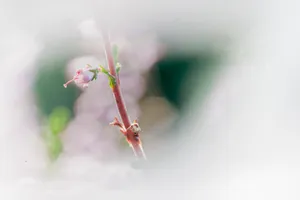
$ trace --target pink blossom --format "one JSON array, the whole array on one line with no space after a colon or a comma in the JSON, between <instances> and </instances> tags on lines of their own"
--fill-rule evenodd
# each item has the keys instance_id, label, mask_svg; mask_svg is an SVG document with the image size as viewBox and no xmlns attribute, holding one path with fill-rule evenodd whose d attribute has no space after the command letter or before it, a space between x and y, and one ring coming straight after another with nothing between
<instances>
[{"instance_id":1,"label":"pink blossom","mask_svg":"<svg viewBox=\"0 0 300 200\"><path fill-rule=\"evenodd\" d=\"M68 81L64 84L64 87L67 88L67 85L74 81L76 84L80 85L84 88L88 87L89 82L92 81L95 75L95 73L91 71L90 72L91 68L88 64L85 68L79 69L76 72L76 73L72 79Z\"/></svg>"}]
</instances>

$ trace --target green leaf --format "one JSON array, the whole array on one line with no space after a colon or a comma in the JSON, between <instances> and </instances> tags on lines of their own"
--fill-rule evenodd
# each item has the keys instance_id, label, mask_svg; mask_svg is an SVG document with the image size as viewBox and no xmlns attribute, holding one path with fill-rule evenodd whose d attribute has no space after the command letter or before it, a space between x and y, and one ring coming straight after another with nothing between
<instances>
[{"instance_id":1,"label":"green leaf","mask_svg":"<svg viewBox=\"0 0 300 200\"><path fill-rule=\"evenodd\" d=\"M71 112L67 107L59 106L61 107L56 107L52 112L49 117L49 127L51 132L55 135L57 135L64 130L68 123L70 119L71 113Z\"/></svg>"},{"instance_id":2,"label":"green leaf","mask_svg":"<svg viewBox=\"0 0 300 200\"><path fill-rule=\"evenodd\" d=\"M122 64L118 63L116 65L116 71L118 75L121 69L121 65Z\"/></svg>"},{"instance_id":3,"label":"green leaf","mask_svg":"<svg viewBox=\"0 0 300 200\"><path fill-rule=\"evenodd\" d=\"M92 70L88 70L93 73L94 73L94 74L91 81L93 81L97 79L97 76L99 72L97 69L90 69Z\"/></svg>"},{"instance_id":4,"label":"green leaf","mask_svg":"<svg viewBox=\"0 0 300 200\"><path fill-rule=\"evenodd\" d=\"M109 77L109 85L112 89L116 84L116 79L113 77Z\"/></svg>"},{"instance_id":5,"label":"green leaf","mask_svg":"<svg viewBox=\"0 0 300 200\"><path fill-rule=\"evenodd\" d=\"M106 74L108 76L109 80L109 85L112 89L116 84L116 78L112 75L109 73L109 71L102 66L99 66L102 73Z\"/></svg>"},{"instance_id":6,"label":"green leaf","mask_svg":"<svg viewBox=\"0 0 300 200\"><path fill-rule=\"evenodd\" d=\"M63 149L63 145L61 140L59 136L60 135L56 135L49 131L46 134L45 138L46 140L46 144L48 152L49 158L50 156L51 161L55 161L59 156L62 153Z\"/></svg>"},{"instance_id":7,"label":"green leaf","mask_svg":"<svg viewBox=\"0 0 300 200\"><path fill-rule=\"evenodd\" d=\"M119 57L118 52L119 54L118 50L118 46L117 45L113 45L112 50L114 62L115 66L118 62L118 55Z\"/></svg>"},{"instance_id":8,"label":"green leaf","mask_svg":"<svg viewBox=\"0 0 300 200\"><path fill-rule=\"evenodd\" d=\"M63 144L60 137L60 133L65 129L69 121L71 116L71 111L66 107L60 106L55 108L49 116L48 121L48 126L43 134L43 137L45 141L49 157L50 157L51 161L55 161L59 156L63 150Z\"/></svg>"},{"instance_id":9,"label":"green leaf","mask_svg":"<svg viewBox=\"0 0 300 200\"><path fill-rule=\"evenodd\" d=\"M100 64L99 67L102 73L106 74L107 76L109 73L109 71L102 66Z\"/></svg>"}]
</instances>

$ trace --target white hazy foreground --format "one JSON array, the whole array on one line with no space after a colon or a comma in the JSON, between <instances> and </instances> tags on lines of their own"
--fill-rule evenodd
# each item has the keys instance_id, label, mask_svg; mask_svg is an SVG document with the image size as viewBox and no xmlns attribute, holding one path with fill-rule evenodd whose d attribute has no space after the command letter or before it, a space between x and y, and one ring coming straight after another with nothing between
<instances>
[{"instance_id":1,"label":"white hazy foreground","mask_svg":"<svg viewBox=\"0 0 300 200\"><path fill-rule=\"evenodd\" d=\"M61 3L57 1L1 1L0 12L1 31L0 36L0 60L1 68L0 87L2 95L0 99L0 163L0 199L32 200L39 199L47 200L52 199L61 200L73 199L109 199L106 195L113 195L125 199L139 198L144 199L190 199L195 196L199 199L299 199L300 162L299 158L300 148L300 125L299 121L300 113L300 71L299 64L300 42L299 13L297 9L300 5L297 1L249 1L193 0L183 1L150 1L142 3L138 1L112 1L108 2L72 1ZM88 157L73 157L62 159L57 174L48 179L44 173L47 162L43 143L38 136L38 127L32 115L34 108L30 107L31 100L27 94L30 82L26 73L42 46L35 41L35 36L40 29L54 24L61 19L73 19L79 22L91 18L92 13L97 11L108 17L115 26L120 25L120 29L127 28L134 33L157 24L172 22L185 24L183 29L170 30L169 36L184 36L186 27L193 37L201 33L207 37L223 31L232 41L232 45L227 50L230 55L228 61L223 63L223 69L206 99L205 105L201 112L193 112L179 131L190 133L189 137L182 136L181 154L159 166L163 169L153 172L132 169L130 164L122 161L113 165L105 165ZM106 189L122 188L124 184L124 193L110 192ZM160 189L159 193L141 189Z\"/></svg>"}]
</instances>

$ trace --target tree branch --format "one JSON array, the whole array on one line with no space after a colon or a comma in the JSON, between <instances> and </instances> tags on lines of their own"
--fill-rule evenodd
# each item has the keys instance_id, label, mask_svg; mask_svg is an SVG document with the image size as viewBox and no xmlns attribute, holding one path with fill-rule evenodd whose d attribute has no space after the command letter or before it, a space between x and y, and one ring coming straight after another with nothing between
<instances>
[{"instance_id":1,"label":"tree branch","mask_svg":"<svg viewBox=\"0 0 300 200\"><path fill-rule=\"evenodd\" d=\"M138 158L146 159L146 157L142 147L142 144L140 138L140 129L138 124L137 121L131 123L122 95L120 88L120 82L118 74L117 74L115 65L114 60L112 54L112 50L110 42L109 33L106 31L102 31L102 36L104 44L104 48L106 56L108 66L110 73L110 74L116 78L115 84L112 86L112 90L119 113L123 123L123 128L120 129L123 134L125 135L127 140L129 144L132 148L134 153L137 157ZM117 124L112 123L112 125L116 125ZM121 125L119 124L118 124L119 127Z\"/></svg>"}]
</instances>

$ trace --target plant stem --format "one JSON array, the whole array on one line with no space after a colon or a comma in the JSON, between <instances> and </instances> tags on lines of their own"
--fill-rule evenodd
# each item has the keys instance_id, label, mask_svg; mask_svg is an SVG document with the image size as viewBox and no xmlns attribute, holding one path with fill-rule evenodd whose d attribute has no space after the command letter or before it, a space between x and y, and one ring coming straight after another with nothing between
<instances>
[{"instance_id":1,"label":"plant stem","mask_svg":"<svg viewBox=\"0 0 300 200\"><path fill-rule=\"evenodd\" d=\"M139 158L146 159L145 153L144 153L140 139L136 140L135 134L130 127L132 124L129 117L120 88L120 80L116 80L116 83L112 88L113 93L117 107L125 129L126 129L126 134L127 140L131 146L135 155ZM117 75L116 68L114 62L110 41L109 34L107 31L102 31L102 35L104 44L104 48L106 56L108 67L111 75L115 77L117 79L119 79L119 76Z\"/></svg>"}]
</instances>

